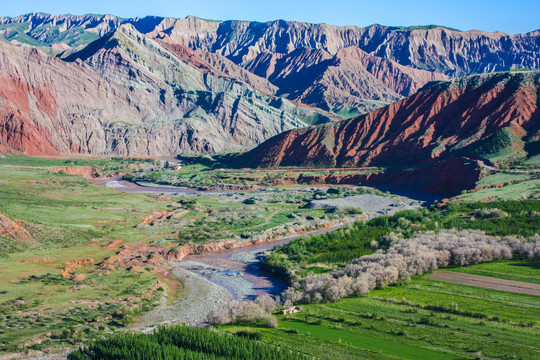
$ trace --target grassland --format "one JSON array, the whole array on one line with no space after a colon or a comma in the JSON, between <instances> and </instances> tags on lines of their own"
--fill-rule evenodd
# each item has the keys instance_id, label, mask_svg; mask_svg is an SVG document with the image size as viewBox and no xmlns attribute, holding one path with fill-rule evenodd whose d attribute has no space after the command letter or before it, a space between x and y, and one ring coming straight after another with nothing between
<instances>
[{"instance_id":1,"label":"grassland","mask_svg":"<svg viewBox=\"0 0 540 360\"><path fill-rule=\"evenodd\" d=\"M99 330L105 333L129 324L137 313L152 306L160 292L152 292L144 301L141 297L144 292L150 291L157 281L156 275L145 270L141 273L131 273L121 269L101 269L98 265L103 259L114 254L119 249L104 247L111 241L121 239L124 243L142 241L147 235L136 230L135 226L150 212L164 209L166 205L155 196L120 193L91 183L79 176L74 176L48 170L60 166L66 166L65 159L44 159L20 157L5 157L0 160L0 213L6 216L28 232L29 236L23 238L4 236L0 239L0 265L2 275L0 279L1 339L0 352L13 350L22 347L40 348L58 344L81 341ZM80 165L104 166L108 171L112 167L124 168L125 161L80 159L76 160ZM69 267L74 268L63 277L62 272ZM77 265L78 260L88 262Z\"/></svg>"},{"instance_id":2,"label":"grassland","mask_svg":"<svg viewBox=\"0 0 540 360\"><path fill-rule=\"evenodd\" d=\"M476 358L531 359L540 357L540 301L538 297L448 283L416 277L409 284L376 290L365 297L344 299L336 303L303 305L305 311L291 315L279 315L278 327L273 329L236 324L224 327L227 332L250 331L259 333L263 341L275 344L286 343L295 350L323 359L471 359ZM486 267L503 270L518 277L525 272L530 276L540 276L539 264L514 261L480 265Z\"/></svg>"},{"instance_id":3,"label":"grassland","mask_svg":"<svg viewBox=\"0 0 540 360\"><path fill-rule=\"evenodd\" d=\"M170 249L184 243L201 243L223 239L237 239L245 241L254 236L274 236L276 228L285 233L295 229L336 221L350 215L325 210L304 208L309 199L357 194L352 187L339 194L331 194L293 190L268 192L264 191L217 195L193 194L178 198L158 194L124 193L95 184L81 177L51 170L69 167L97 168L106 173L133 170L147 165L147 161L134 159L42 158L8 155L0 158L0 213L28 233L17 237L7 233L0 235L0 353L25 348L41 349L57 345L74 344L101 334L114 332L132 323L138 314L151 308L167 293L169 304L179 287L173 278L144 267L132 273L121 267L101 267L103 260L116 254L123 245L132 243L163 246ZM160 212L168 215L145 222L147 215Z\"/></svg>"},{"instance_id":4,"label":"grassland","mask_svg":"<svg viewBox=\"0 0 540 360\"><path fill-rule=\"evenodd\" d=\"M305 206L310 200L335 196L324 191L304 191L291 189L284 191L259 191L230 193L210 195L200 194L196 197L182 198L169 212L166 218L154 221L148 225L166 232L178 232L178 240L182 243L202 243L219 239L249 239L262 236L273 237L301 229L316 228L344 219L353 220L360 216L356 210L346 209L337 212L333 209L313 209ZM339 196L358 193L357 188L349 188L342 192ZM153 244L166 244L161 241L155 240Z\"/></svg>"},{"instance_id":5,"label":"grassland","mask_svg":"<svg viewBox=\"0 0 540 360\"><path fill-rule=\"evenodd\" d=\"M484 176L476 183L475 189L467 191L457 198L461 201L468 202L482 201L486 199L510 200L531 199L540 199L540 155L538 155L538 145L530 143L523 148L523 142L516 140L514 134L507 129L496 136L499 140L484 147L497 154L494 157L484 156L498 165L500 169L486 168ZM483 156L486 154L479 154Z\"/></svg>"},{"instance_id":6,"label":"grassland","mask_svg":"<svg viewBox=\"0 0 540 360\"><path fill-rule=\"evenodd\" d=\"M176 171L139 171L127 175L126 179L138 182L185 187L195 187L202 190L211 189L227 189L227 185L232 189L250 189L271 186L287 186L302 184L317 184L316 177L362 174L370 172L377 172L382 170L376 168L348 169L315 169L283 168L270 170L234 169L223 168L221 164L206 156L192 157L184 156L180 158L189 163Z\"/></svg>"}]
</instances>

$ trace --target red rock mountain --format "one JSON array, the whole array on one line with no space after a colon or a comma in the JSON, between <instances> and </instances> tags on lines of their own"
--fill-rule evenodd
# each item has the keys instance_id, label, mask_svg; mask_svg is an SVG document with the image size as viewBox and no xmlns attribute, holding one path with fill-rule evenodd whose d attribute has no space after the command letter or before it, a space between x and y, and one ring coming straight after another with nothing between
<instances>
[{"instance_id":1,"label":"red rock mountain","mask_svg":"<svg viewBox=\"0 0 540 360\"><path fill-rule=\"evenodd\" d=\"M392 102L413 94L422 86L431 81L448 79L446 75L407 67L390 60L387 60L370 55L357 47L341 48L334 56L323 50L299 49L285 55L281 54L261 53L253 61L246 65L246 69L257 75L267 79L278 88L277 94L312 106L346 116L354 112L359 113L373 110L380 107L381 103Z\"/></svg>"},{"instance_id":2,"label":"red rock mountain","mask_svg":"<svg viewBox=\"0 0 540 360\"><path fill-rule=\"evenodd\" d=\"M537 141L540 134L540 71L479 75L431 84L412 96L366 115L336 123L289 131L274 137L236 159L243 166L267 167L282 166L315 166L338 167L371 165L380 166L419 166L450 158L468 156L485 157L504 148L519 152L520 141Z\"/></svg>"},{"instance_id":3,"label":"red rock mountain","mask_svg":"<svg viewBox=\"0 0 540 360\"><path fill-rule=\"evenodd\" d=\"M135 30L133 25L124 25L63 60L47 56L35 48L14 46L0 41L0 145L32 155L43 154L53 155L77 153L99 155L129 155L133 156L170 155L181 153L231 151L254 146L268 138L283 131L315 122L326 117L306 107L300 107L283 99L262 94L249 85L250 77L246 75L246 83L225 75L194 54L179 48L168 49ZM254 85L270 91L272 86L263 80Z\"/></svg>"},{"instance_id":4,"label":"red rock mountain","mask_svg":"<svg viewBox=\"0 0 540 360\"><path fill-rule=\"evenodd\" d=\"M182 19L155 17L123 19L110 15L53 15L34 13L12 18L0 16L0 76L4 85L0 91L0 146L35 154L59 154L80 153L100 155L174 155L180 152L211 152L232 151L250 148L283 131L317 123L330 121L329 117L347 118L371 111L409 96L430 81L473 73L509 69L514 67L540 69L540 31L515 35L475 31L463 32L438 26L408 28L373 25L365 28L280 21L262 23L242 21L211 21L193 17ZM336 161L340 163L377 160L384 155L351 154L350 159L341 155ZM375 144L385 139L373 139L375 150L384 148ZM378 118L370 124L375 129L386 124L377 124ZM27 46L36 47L40 52L29 50ZM413 131L402 126L403 133Z\"/></svg>"},{"instance_id":5,"label":"red rock mountain","mask_svg":"<svg viewBox=\"0 0 540 360\"><path fill-rule=\"evenodd\" d=\"M463 32L439 26L422 26L409 28L374 25L364 28L352 26L341 27L332 25L282 21L272 21L264 23L243 21L210 21L191 16L184 19L153 17L121 19L114 16L85 15L79 16L35 13L12 18L0 18L0 34L13 43L39 46L48 53L64 57L124 24L131 24L140 32L161 43L193 49L206 61L230 76L255 86L266 94L278 94L294 101L299 101L332 113L337 117L349 117L370 111L410 95L431 80L443 80L444 74L452 77L517 68L540 69L540 31L514 35L476 31ZM247 75L240 67L247 69L260 77Z\"/></svg>"}]
</instances>

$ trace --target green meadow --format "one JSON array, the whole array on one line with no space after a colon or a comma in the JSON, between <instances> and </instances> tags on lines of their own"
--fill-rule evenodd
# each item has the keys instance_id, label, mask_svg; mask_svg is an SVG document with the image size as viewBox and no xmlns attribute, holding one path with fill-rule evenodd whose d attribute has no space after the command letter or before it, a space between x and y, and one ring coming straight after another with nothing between
<instances>
[{"instance_id":1,"label":"green meadow","mask_svg":"<svg viewBox=\"0 0 540 360\"><path fill-rule=\"evenodd\" d=\"M365 297L344 299L336 303L301 305L305 311L291 315L278 315L279 320L278 327L274 329L239 324L222 327L228 332L249 331L261 334L262 341L274 344L287 343L289 347L320 359L335 359L338 353L340 359L532 359L540 357L540 297L430 280L424 277L414 277L409 284L375 290ZM540 276L539 262L528 262L514 260L474 266L485 270L498 269L514 275Z\"/></svg>"}]
</instances>

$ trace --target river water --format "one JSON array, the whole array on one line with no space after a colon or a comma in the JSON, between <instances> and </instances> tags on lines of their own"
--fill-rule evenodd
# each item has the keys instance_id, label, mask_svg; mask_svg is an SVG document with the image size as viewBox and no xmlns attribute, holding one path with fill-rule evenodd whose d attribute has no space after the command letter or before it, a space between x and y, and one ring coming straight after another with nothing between
<instances>
[{"instance_id":1,"label":"river water","mask_svg":"<svg viewBox=\"0 0 540 360\"><path fill-rule=\"evenodd\" d=\"M288 285L279 278L268 274L261 271L258 265L260 253L267 251L278 245L282 245L302 236L322 234L336 230L347 225L344 221L326 228L287 236L275 240L234 249L225 250L199 255L188 256L180 262L172 264L172 273L183 285L182 295L176 300L172 306L162 306L145 314L133 329L147 331L161 324L176 323L180 322L187 325L196 326L203 324L208 313L214 309L220 308L226 300L248 300L263 294L279 295ZM106 187L129 193L140 193L167 194L173 196L182 196L186 194L212 194L188 188L181 188L166 186L147 186L123 180L121 176L93 179L92 181Z\"/></svg>"}]
</instances>

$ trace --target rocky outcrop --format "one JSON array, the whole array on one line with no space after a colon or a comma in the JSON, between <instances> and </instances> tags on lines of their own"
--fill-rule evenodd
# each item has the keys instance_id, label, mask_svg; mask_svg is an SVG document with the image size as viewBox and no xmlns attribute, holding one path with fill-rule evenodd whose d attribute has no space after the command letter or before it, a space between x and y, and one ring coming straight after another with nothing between
<instances>
[{"instance_id":1,"label":"rocky outcrop","mask_svg":"<svg viewBox=\"0 0 540 360\"><path fill-rule=\"evenodd\" d=\"M321 49L335 56L341 48L357 47L371 55L398 62L399 64L425 70L442 72L452 76L460 76L473 73L507 70L513 67L540 69L540 32L536 31L525 34L511 35L500 32L489 33L475 30L464 32L439 26L431 26L410 28L375 25L363 28L352 26L341 27L324 24L312 24L279 20L264 23L241 21L212 22L191 17L184 19L164 18L155 26L153 36L167 36L178 44L213 52L226 56L238 64L246 64L262 53L288 54L297 49Z\"/></svg>"},{"instance_id":2,"label":"rocky outcrop","mask_svg":"<svg viewBox=\"0 0 540 360\"><path fill-rule=\"evenodd\" d=\"M9 17L0 17L0 24L8 25L0 31L0 35L9 40L13 39L33 45L44 45L63 44L67 48L83 46L94 40L119 27L123 20L115 16L109 15L73 15L69 14L59 15L54 15L42 13L31 13L11 18Z\"/></svg>"},{"instance_id":3,"label":"rocky outcrop","mask_svg":"<svg viewBox=\"0 0 540 360\"><path fill-rule=\"evenodd\" d=\"M475 31L464 32L437 26L408 28L374 25L365 28L281 21L263 23L242 21L210 21L192 17L181 19L154 17L123 19L109 15L53 15L34 13L12 18L0 17L0 82L0 149L22 150L28 154L71 154L152 156L183 153L228 152L250 148L283 131L329 121L328 117L347 118L376 109L413 94L427 82L471 73L507 70L513 67L540 69L540 32L513 35ZM60 56L64 62L22 46L9 46L13 44L37 46L46 53Z\"/></svg>"},{"instance_id":4,"label":"rocky outcrop","mask_svg":"<svg viewBox=\"0 0 540 360\"><path fill-rule=\"evenodd\" d=\"M521 129L521 137L526 133L538 136L540 92L540 72L524 72L473 76L466 78L432 84L413 96L366 115L337 123L286 132L270 139L251 151L237 158L238 162L245 166L324 166L328 167L372 165L379 166L415 166L432 163L445 158L472 155L467 151L496 132L506 128Z\"/></svg>"},{"instance_id":5,"label":"rocky outcrop","mask_svg":"<svg viewBox=\"0 0 540 360\"><path fill-rule=\"evenodd\" d=\"M246 83L265 94L279 93L291 100L305 102L347 117L357 112L367 112L411 94L428 81L444 79L441 73L454 77L517 68L540 69L540 31L514 35L497 32L468 31L464 32L439 26L419 26L410 28L375 25L363 28L352 26L341 27L324 24L311 24L278 20L264 23L243 21L211 21L190 16L184 19L153 17L122 19L109 15L58 16L35 13L12 18L0 18L3 27L0 34L13 43L49 47L49 53L66 56L82 46L126 24L131 24L140 32L160 43L178 47L184 54L186 49L196 50L202 59L223 74ZM248 75L241 66L271 81ZM190 54L189 61L196 65L201 61Z\"/></svg>"},{"instance_id":6,"label":"rocky outcrop","mask_svg":"<svg viewBox=\"0 0 540 360\"><path fill-rule=\"evenodd\" d=\"M32 155L43 154L53 155L79 153L97 155L120 155L139 156L231 151L253 146L282 131L327 119L312 109L301 107L282 99L261 94L247 84L221 76L218 71L198 67L138 32L130 25L123 25L115 32L109 34L68 57L67 62L47 56L35 49L11 46L0 42L0 77L4 86L0 89L0 144Z\"/></svg>"},{"instance_id":7,"label":"rocky outcrop","mask_svg":"<svg viewBox=\"0 0 540 360\"><path fill-rule=\"evenodd\" d=\"M59 172L71 175L80 175L86 178L96 178L100 176L99 171L97 168L80 167L59 167L57 168L52 168L48 170L50 171Z\"/></svg>"},{"instance_id":8,"label":"rocky outcrop","mask_svg":"<svg viewBox=\"0 0 540 360\"><path fill-rule=\"evenodd\" d=\"M52 15L40 13L32 13L12 18L0 16L0 24L4 25L0 35L12 41L34 45L50 46L56 44L71 47L85 45L126 23L132 24L141 32L155 39L167 38L169 42L195 49L199 49L224 56L238 64L247 64L262 53L288 54L298 49L321 49L335 56L341 48L356 47L371 55L419 69L441 72L453 76L461 76L474 73L508 70L513 67L540 69L540 31L533 31L526 34L512 35L500 32L486 32L474 30L465 32L440 26L393 27L374 24L364 28L353 26L336 26L325 24L312 24L279 20L264 23L244 21L218 21L206 20L191 16L183 19L150 16L143 18L123 19L110 15Z\"/></svg>"},{"instance_id":9,"label":"rocky outcrop","mask_svg":"<svg viewBox=\"0 0 540 360\"><path fill-rule=\"evenodd\" d=\"M304 49L295 50L288 54L261 53L245 67L258 76L264 77L279 88L278 95L322 109L347 116L351 114L362 114L379 108L381 104L394 102L402 98L413 94L422 86L431 81L448 79L446 75L406 67L395 62L372 56L356 47L342 48L334 56L324 50Z\"/></svg>"},{"instance_id":10,"label":"rocky outcrop","mask_svg":"<svg viewBox=\"0 0 540 360\"><path fill-rule=\"evenodd\" d=\"M305 176L298 180L298 183L321 184L338 184L343 185L347 184L358 185L358 184L410 191L418 193L428 193L451 197L460 194L462 190L474 188L476 182L480 179L482 168L474 161L462 158L449 158L435 163L431 165L417 168L403 169L395 169L382 172L375 172L363 174L349 175L340 176L330 175L321 179L311 179Z\"/></svg>"},{"instance_id":11,"label":"rocky outcrop","mask_svg":"<svg viewBox=\"0 0 540 360\"><path fill-rule=\"evenodd\" d=\"M22 226L22 222L20 223L11 219L4 215L5 214L0 213L0 235L4 236L13 240L17 242L22 243L33 242L33 239L30 233Z\"/></svg>"}]
</instances>

